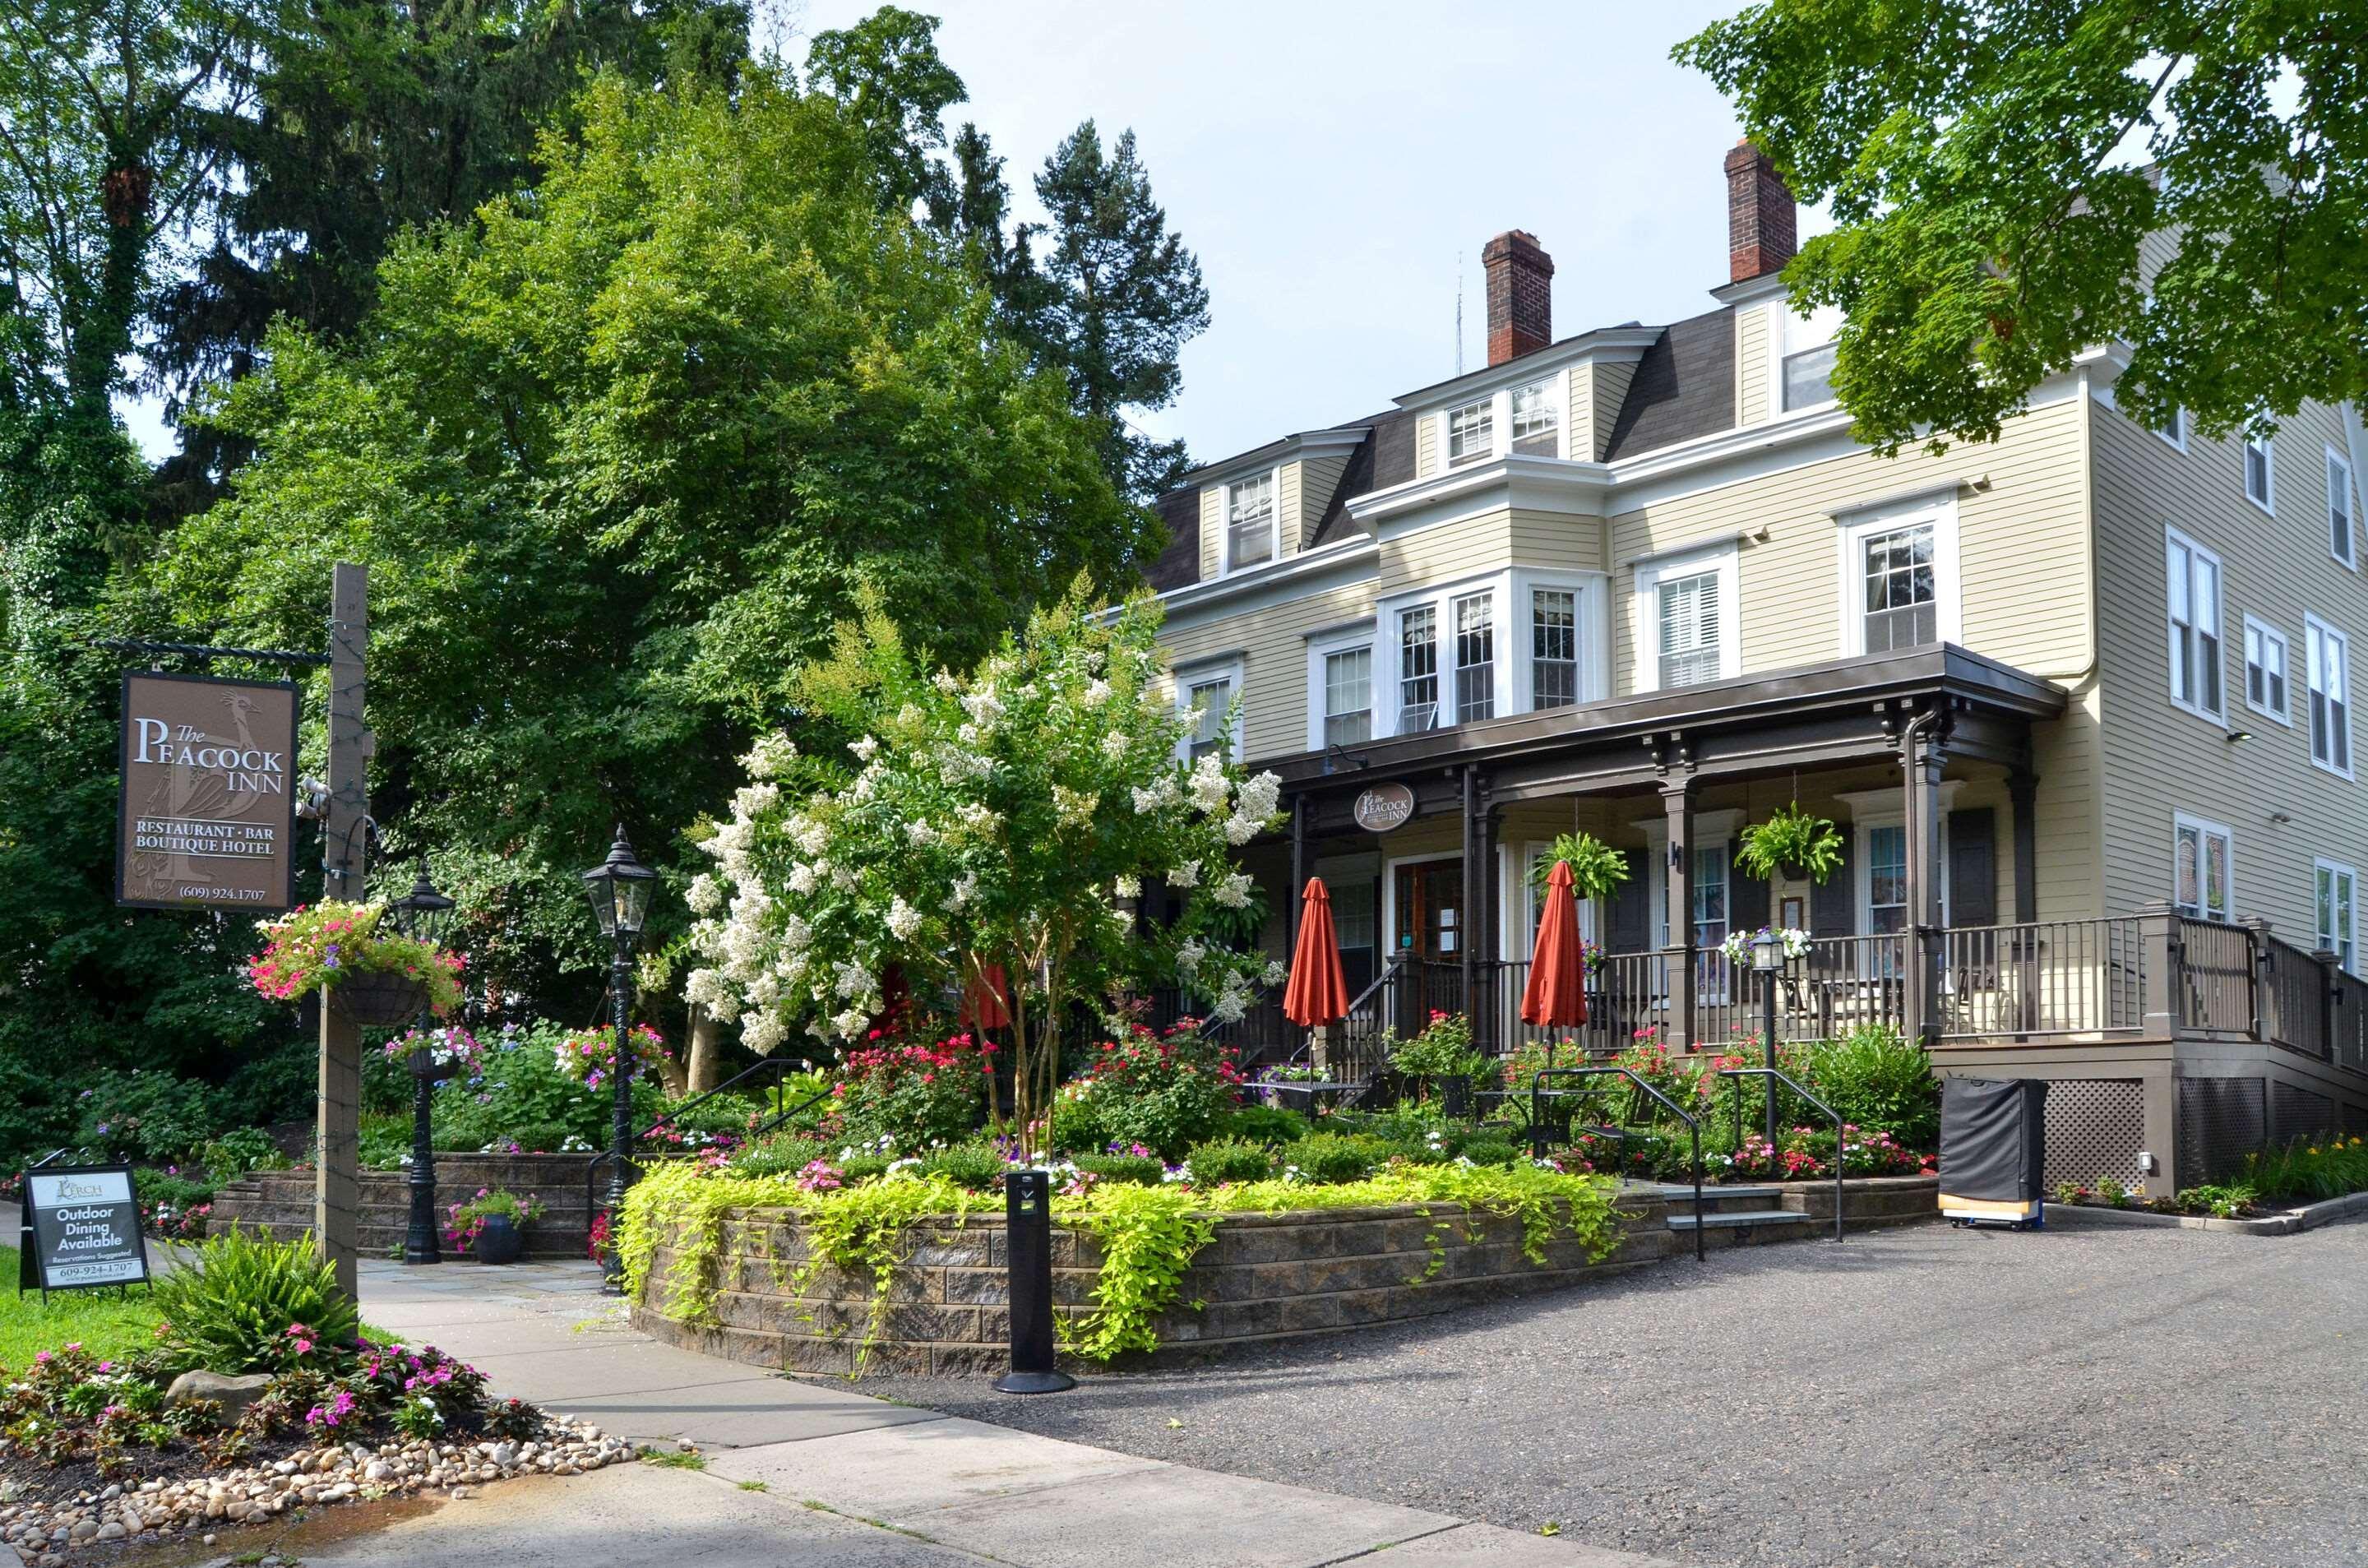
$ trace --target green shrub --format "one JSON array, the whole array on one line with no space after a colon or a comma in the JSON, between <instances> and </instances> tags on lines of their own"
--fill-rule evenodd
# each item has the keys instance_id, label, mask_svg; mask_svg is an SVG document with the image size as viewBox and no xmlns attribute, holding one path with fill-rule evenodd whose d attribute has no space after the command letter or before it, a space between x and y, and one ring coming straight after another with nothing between
<instances>
[{"instance_id":1,"label":"green shrub","mask_svg":"<svg viewBox=\"0 0 2368 1568\"><path fill-rule=\"evenodd\" d=\"M2368 1188L2368 1144L2360 1137L2329 1133L2317 1138L2301 1137L2281 1147L2248 1155L2237 1181L2252 1188L2262 1200L2322 1201Z\"/></svg>"},{"instance_id":2,"label":"green shrub","mask_svg":"<svg viewBox=\"0 0 2368 1568\"><path fill-rule=\"evenodd\" d=\"M825 1157L840 1172L845 1184L851 1185L885 1175L894 1161L884 1153L858 1153L845 1158Z\"/></svg>"},{"instance_id":3,"label":"green shrub","mask_svg":"<svg viewBox=\"0 0 2368 1568\"><path fill-rule=\"evenodd\" d=\"M1807 1064L1810 1086L1847 1121L1861 1128L1883 1130L1911 1149L1928 1153L1938 1148L1940 1087L1924 1050L1884 1025L1861 1027L1840 1038L1809 1047Z\"/></svg>"},{"instance_id":4,"label":"green shrub","mask_svg":"<svg viewBox=\"0 0 2368 1568\"><path fill-rule=\"evenodd\" d=\"M1526 1158L1525 1152L1499 1137L1473 1138L1463 1143L1458 1153L1458 1157L1477 1165L1509 1166Z\"/></svg>"},{"instance_id":5,"label":"green shrub","mask_svg":"<svg viewBox=\"0 0 2368 1568\"><path fill-rule=\"evenodd\" d=\"M222 1103L234 1109L238 1120L258 1128L292 1120L309 1120L314 1113L318 1084L317 1043L312 1038L290 1032L265 1046L233 1070L222 1089Z\"/></svg>"},{"instance_id":6,"label":"green shrub","mask_svg":"<svg viewBox=\"0 0 2368 1568\"><path fill-rule=\"evenodd\" d=\"M248 1127L231 1129L202 1147L199 1158L210 1180L218 1187L247 1172L286 1169L289 1160L259 1128Z\"/></svg>"},{"instance_id":7,"label":"green shrub","mask_svg":"<svg viewBox=\"0 0 2368 1568\"><path fill-rule=\"evenodd\" d=\"M1275 1156L1265 1144L1240 1138L1226 1138L1201 1142L1191 1149L1187 1161L1194 1184L1204 1187L1266 1180L1274 1176Z\"/></svg>"},{"instance_id":8,"label":"green shrub","mask_svg":"<svg viewBox=\"0 0 2368 1568\"><path fill-rule=\"evenodd\" d=\"M1078 1155L1074 1162L1078 1169L1104 1180L1145 1185L1157 1185L1165 1179L1165 1164L1156 1156L1123 1154Z\"/></svg>"},{"instance_id":9,"label":"green shrub","mask_svg":"<svg viewBox=\"0 0 2368 1568\"><path fill-rule=\"evenodd\" d=\"M107 1072L80 1097L76 1141L83 1149L108 1159L175 1164L222 1131L225 1119L213 1091L201 1083L160 1072L134 1070L129 1073Z\"/></svg>"},{"instance_id":10,"label":"green shrub","mask_svg":"<svg viewBox=\"0 0 2368 1568\"><path fill-rule=\"evenodd\" d=\"M477 1074L440 1084L433 1099L436 1147L455 1152L558 1152L606 1148L610 1139L613 1099L608 1084L592 1090L558 1066L557 1045L570 1031L551 1023L523 1028L507 1027L497 1034L479 1036L483 1052ZM637 1128L655 1121L665 1106L663 1088L652 1078L639 1075L632 1084L632 1116Z\"/></svg>"},{"instance_id":11,"label":"green shrub","mask_svg":"<svg viewBox=\"0 0 2368 1568\"><path fill-rule=\"evenodd\" d=\"M969 1190L999 1194L1006 1176L1012 1167L998 1150L985 1142L968 1142L936 1151L923 1160L922 1174L940 1176Z\"/></svg>"},{"instance_id":12,"label":"green shrub","mask_svg":"<svg viewBox=\"0 0 2368 1568\"><path fill-rule=\"evenodd\" d=\"M133 1172L135 1199L143 1206L165 1205L174 1210L181 1210L210 1201L215 1192L212 1183L142 1166Z\"/></svg>"},{"instance_id":13,"label":"green shrub","mask_svg":"<svg viewBox=\"0 0 2368 1568\"><path fill-rule=\"evenodd\" d=\"M754 1176L793 1176L816 1159L828 1160L837 1152L814 1137L784 1131L748 1144L734 1152L728 1162L734 1174Z\"/></svg>"},{"instance_id":14,"label":"green shrub","mask_svg":"<svg viewBox=\"0 0 2368 1568\"><path fill-rule=\"evenodd\" d=\"M1290 1150L1285 1159L1304 1178L1320 1183L1333 1184L1363 1179L1387 1161L1392 1146L1380 1139L1360 1134L1317 1133L1303 1139Z\"/></svg>"},{"instance_id":15,"label":"green shrub","mask_svg":"<svg viewBox=\"0 0 2368 1568\"><path fill-rule=\"evenodd\" d=\"M1098 1153L1112 1145L1141 1145L1164 1158L1178 1156L1191 1145L1213 1136L1235 1107L1239 1076L1234 1066L1235 1051L1180 1026L1159 1036L1140 1026L1121 1040L1102 1042L1081 1076L1060 1089L1053 1122L1062 1146L1077 1153Z\"/></svg>"},{"instance_id":16,"label":"green shrub","mask_svg":"<svg viewBox=\"0 0 2368 1568\"><path fill-rule=\"evenodd\" d=\"M154 1301L169 1329L165 1343L177 1365L234 1375L275 1368L275 1350L292 1324L303 1324L318 1345L349 1347L359 1334L359 1320L355 1302L337 1289L333 1267L317 1257L308 1239L277 1242L268 1230L254 1233L234 1228L203 1243L192 1263L159 1278L153 1287Z\"/></svg>"},{"instance_id":17,"label":"green shrub","mask_svg":"<svg viewBox=\"0 0 2368 1568\"><path fill-rule=\"evenodd\" d=\"M848 1142L884 1142L897 1153L917 1153L934 1145L965 1141L977 1128L986 1110L988 1059L966 1035L958 1035L938 1042L887 1041L848 1053L837 1096L837 1132Z\"/></svg>"},{"instance_id":18,"label":"green shrub","mask_svg":"<svg viewBox=\"0 0 2368 1568\"><path fill-rule=\"evenodd\" d=\"M1269 1145L1294 1143L1308 1132L1306 1119L1299 1112L1276 1107L1251 1105L1236 1108L1222 1124L1222 1136L1235 1140Z\"/></svg>"}]
</instances>

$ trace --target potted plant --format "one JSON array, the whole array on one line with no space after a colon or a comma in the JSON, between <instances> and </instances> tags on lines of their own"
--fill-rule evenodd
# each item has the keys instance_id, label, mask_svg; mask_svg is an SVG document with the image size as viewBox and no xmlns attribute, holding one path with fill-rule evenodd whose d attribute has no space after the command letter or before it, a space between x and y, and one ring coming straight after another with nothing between
<instances>
[{"instance_id":1,"label":"potted plant","mask_svg":"<svg viewBox=\"0 0 2368 1568\"><path fill-rule=\"evenodd\" d=\"M547 1211L541 1201L531 1197L520 1198L505 1190L481 1188L473 1199L449 1206L447 1237L456 1248L467 1250L480 1264L507 1265L517 1261L524 1250L523 1227L540 1218Z\"/></svg>"},{"instance_id":2,"label":"potted plant","mask_svg":"<svg viewBox=\"0 0 2368 1568\"><path fill-rule=\"evenodd\" d=\"M1764 881L1782 876L1808 879L1822 886L1841 864L1843 840L1833 821L1806 813L1795 801L1774 813L1765 822L1747 826L1738 836L1734 859L1748 874Z\"/></svg>"},{"instance_id":3,"label":"potted plant","mask_svg":"<svg viewBox=\"0 0 2368 1568\"><path fill-rule=\"evenodd\" d=\"M1626 856L1588 834L1582 832L1557 835L1543 857L1531 867L1531 880L1536 886L1544 887L1556 862L1570 867L1575 897L1588 899L1609 896L1629 878L1630 869Z\"/></svg>"},{"instance_id":4,"label":"potted plant","mask_svg":"<svg viewBox=\"0 0 2368 1568\"><path fill-rule=\"evenodd\" d=\"M404 936L383 926L384 906L330 900L302 907L276 919L256 923L266 938L266 949L247 965L250 984L262 995L277 1001L296 1001L313 990L325 990L338 1013L359 1027L393 1027L413 1021L423 1008L442 1017L460 1002L462 959L427 940Z\"/></svg>"}]
</instances>

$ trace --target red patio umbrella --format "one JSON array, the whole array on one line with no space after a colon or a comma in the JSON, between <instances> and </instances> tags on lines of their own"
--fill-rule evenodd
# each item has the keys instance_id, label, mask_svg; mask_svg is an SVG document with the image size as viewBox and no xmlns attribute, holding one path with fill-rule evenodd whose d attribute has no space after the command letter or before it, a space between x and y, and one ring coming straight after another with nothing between
<instances>
[{"instance_id":1,"label":"red patio umbrella","mask_svg":"<svg viewBox=\"0 0 2368 1568\"><path fill-rule=\"evenodd\" d=\"M1301 1028L1320 1028L1346 1017L1349 1001L1328 893L1320 878L1310 877L1304 891L1304 908L1283 1003L1284 1017Z\"/></svg>"},{"instance_id":2,"label":"red patio umbrella","mask_svg":"<svg viewBox=\"0 0 2368 1568\"><path fill-rule=\"evenodd\" d=\"M1006 996L1008 983L1004 966L990 963L984 968L984 985L976 976L964 986L962 1010L963 1020L981 1031L1007 1027L1011 1021Z\"/></svg>"},{"instance_id":3,"label":"red patio umbrella","mask_svg":"<svg viewBox=\"0 0 2368 1568\"><path fill-rule=\"evenodd\" d=\"M1525 1023L1543 1027L1574 1027L1587 1022L1584 962L1577 929L1572 875L1567 863L1557 860L1551 870L1520 1016Z\"/></svg>"}]
</instances>

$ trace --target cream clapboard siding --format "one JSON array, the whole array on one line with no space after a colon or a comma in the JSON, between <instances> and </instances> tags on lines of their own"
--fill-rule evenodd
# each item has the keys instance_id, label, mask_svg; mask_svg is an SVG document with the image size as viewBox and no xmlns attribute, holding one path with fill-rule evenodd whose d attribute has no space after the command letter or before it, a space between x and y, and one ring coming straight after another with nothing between
<instances>
[{"instance_id":1,"label":"cream clapboard siding","mask_svg":"<svg viewBox=\"0 0 2368 1568\"><path fill-rule=\"evenodd\" d=\"M1325 512L1337 490L1348 462L1346 457L1327 457L1309 460L1299 465L1303 472L1298 528L1292 549L1304 549L1309 545Z\"/></svg>"},{"instance_id":2,"label":"cream clapboard siding","mask_svg":"<svg viewBox=\"0 0 2368 1568\"><path fill-rule=\"evenodd\" d=\"M1635 360L1614 362L1594 362L1582 372L1590 375L1593 381L1591 440L1592 451L1587 456L1600 461L1609 448L1613 430L1636 368Z\"/></svg>"},{"instance_id":3,"label":"cream clapboard siding","mask_svg":"<svg viewBox=\"0 0 2368 1568\"><path fill-rule=\"evenodd\" d=\"M1474 575L1500 571L1512 562L1511 511L1499 508L1387 539L1382 543L1374 596L1380 599L1415 587L1445 585Z\"/></svg>"},{"instance_id":4,"label":"cream clapboard siding","mask_svg":"<svg viewBox=\"0 0 2368 1568\"><path fill-rule=\"evenodd\" d=\"M1427 413L1417 417L1415 435L1415 475L1417 479L1429 477L1437 471L1439 465L1438 440L1438 418Z\"/></svg>"},{"instance_id":5,"label":"cream clapboard siding","mask_svg":"<svg viewBox=\"0 0 2368 1568\"><path fill-rule=\"evenodd\" d=\"M1600 460L1601 448L1595 441L1595 378L1591 364L1582 361L1565 371L1564 404L1565 426L1564 451L1567 460L1588 461Z\"/></svg>"},{"instance_id":6,"label":"cream clapboard siding","mask_svg":"<svg viewBox=\"0 0 2368 1568\"><path fill-rule=\"evenodd\" d=\"M2104 728L2103 827L2108 903L2120 910L2170 897L2174 812L2184 811L2231 828L2236 913L2267 918L2283 938L2306 948L2315 941L2313 858L2321 855L2368 870L2368 788L2315 767L2309 758L2305 613L2314 613L2352 638L2353 687L2368 640L2368 583L2328 551L2325 447L2345 441L2339 411L2309 404L2284 424L2272 444L2274 518L2244 498L2239 443L2190 437L2185 454L2101 404L2094 415ZM2173 706L2169 696L2166 527L2175 527L2222 559L2225 687L2229 726L2249 732L2249 740L2232 744L2224 727ZM2253 710L2246 704L2243 619L2248 612L2283 632L2289 643L2290 727ZM2355 748L2368 729L2354 720Z\"/></svg>"},{"instance_id":7,"label":"cream clapboard siding","mask_svg":"<svg viewBox=\"0 0 2368 1568\"><path fill-rule=\"evenodd\" d=\"M1515 509L1505 515L1510 539L1510 559L1514 564L1565 571L1597 572L1604 569L1604 524L1600 518L1561 513Z\"/></svg>"},{"instance_id":8,"label":"cream clapboard siding","mask_svg":"<svg viewBox=\"0 0 2368 1568\"><path fill-rule=\"evenodd\" d=\"M1200 493L1200 579L1204 582L1218 576L1224 522L1224 486L1212 484L1202 487Z\"/></svg>"},{"instance_id":9,"label":"cream clapboard siding","mask_svg":"<svg viewBox=\"0 0 2368 1568\"><path fill-rule=\"evenodd\" d=\"M1219 658L1240 656L1243 667L1243 731L1245 756L1254 759L1306 751L1308 721L1306 635L1315 631L1372 614L1374 597L1370 584L1355 584L1326 590L1248 615L1218 618L1201 624L1164 631L1160 640L1175 667L1185 668Z\"/></svg>"},{"instance_id":10,"label":"cream clapboard siding","mask_svg":"<svg viewBox=\"0 0 2368 1568\"><path fill-rule=\"evenodd\" d=\"M1775 357L1770 330L1779 306L1753 305L1735 310L1737 424L1742 426L1762 423L1772 417L1771 370Z\"/></svg>"},{"instance_id":11,"label":"cream clapboard siding","mask_svg":"<svg viewBox=\"0 0 2368 1568\"><path fill-rule=\"evenodd\" d=\"M1300 548L1304 535L1301 522L1304 488L1304 463L1293 461L1281 464L1277 472L1276 502L1279 541L1278 556L1294 554Z\"/></svg>"}]
</instances>

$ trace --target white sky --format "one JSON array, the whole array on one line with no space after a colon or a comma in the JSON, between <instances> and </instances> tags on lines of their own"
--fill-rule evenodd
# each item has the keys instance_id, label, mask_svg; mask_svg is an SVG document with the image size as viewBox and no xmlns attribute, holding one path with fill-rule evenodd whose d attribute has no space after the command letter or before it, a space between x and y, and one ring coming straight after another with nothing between
<instances>
[{"instance_id":1,"label":"white sky","mask_svg":"<svg viewBox=\"0 0 2368 1568\"><path fill-rule=\"evenodd\" d=\"M1282 434L1364 415L1456 369L1454 318L1460 256L1467 369L1485 362L1485 301L1477 251L1505 228L1528 228L1554 257L1556 335L1633 319L1659 324L1708 309L1707 290L1725 281L1724 153L1738 134L1733 111L1705 79L1669 62L1668 48L1741 0L1664 0L1655 5L1505 3L1485 10L1384 0L1207 0L1179 7L1103 0L905 0L942 18L939 47L970 90L948 125L976 119L1003 156L1021 217L1039 217L1030 180L1046 154L1084 118L1095 118L1108 143L1132 126L1171 225L1201 257L1213 325L1185 349L1179 403L1141 420L1156 435L1182 435L1196 460L1220 458ZM784 53L802 60L804 37L867 16L877 0L790 0ZM135 432L154 455L169 440L150 408L126 408Z\"/></svg>"}]
</instances>

